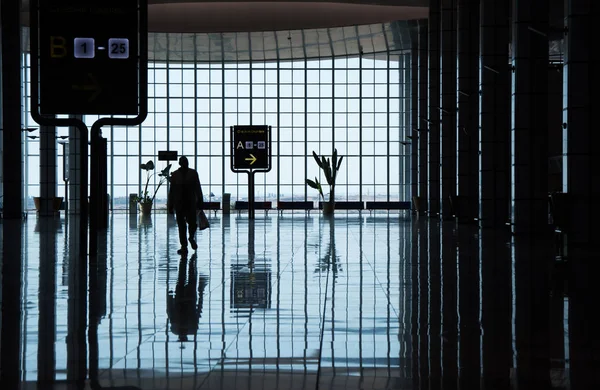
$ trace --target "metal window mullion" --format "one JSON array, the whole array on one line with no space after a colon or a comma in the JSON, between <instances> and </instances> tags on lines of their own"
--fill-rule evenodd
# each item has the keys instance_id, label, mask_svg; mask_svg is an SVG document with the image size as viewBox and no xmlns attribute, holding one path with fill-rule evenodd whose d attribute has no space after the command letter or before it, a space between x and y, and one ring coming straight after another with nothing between
<instances>
[{"instance_id":1,"label":"metal window mullion","mask_svg":"<svg viewBox=\"0 0 600 390\"><path fill-rule=\"evenodd\" d=\"M198 93L197 89L198 81L197 73L198 69L197 48L197 33L194 33L192 37L193 47L193 63L194 95L193 93L194 99L194 165L197 170L198 168L198 121L197 117L198 107ZM211 174L212 170L210 168L211 161L209 158L209 167L208 171L209 177L209 186L212 181ZM208 132L209 137L208 141L211 142L211 131ZM210 113L209 115L209 127L210 125ZM209 78L210 76L210 67L209 69ZM209 108L210 106L210 99L209 101ZM209 144L209 151L210 149L210 142ZM167 181L167 185L169 184Z\"/></svg>"},{"instance_id":2,"label":"metal window mullion","mask_svg":"<svg viewBox=\"0 0 600 390\"><path fill-rule=\"evenodd\" d=\"M110 197L110 210L114 210L114 197L115 199L114 192L114 127L112 124L110 127L110 137L111 135L110 144L111 149L110 158L111 163L110 176L110 194L112 194ZM127 147L126 148L126 159L125 157L126 166L127 168L127 162L128 158ZM125 135L127 140L128 136L128 132L126 131Z\"/></svg>"},{"instance_id":3,"label":"metal window mullion","mask_svg":"<svg viewBox=\"0 0 600 390\"><path fill-rule=\"evenodd\" d=\"M167 32L166 37L166 61L165 59L166 67L166 111L167 145L167 149L170 150L170 96L170 59L170 46L169 35ZM156 150L156 125L154 131L154 150ZM183 133L182 135L182 156L183 154Z\"/></svg>"},{"instance_id":4,"label":"metal window mullion","mask_svg":"<svg viewBox=\"0 0 600 390\"><path fill-rule=\"evenodd\" d=\"M280 197L281 173L281 166L280 159L281 152L280 134L281 136L280 127L280 105L281 95L280 91L281 87L280 78L280 61L278 57L277 62L277 125L277 139L276 144L278 153L276 157L278 170L277 168L277 200L279 203ZM266 66L264 70L265 74L264 73L265 85L266 83ZM293 158L292 160L292 173L293 171ZM293 196L293 184L292 186L292 198ZM266 86L265 88L265 96L266 94ZM266 111L266 104L265 109ZM292 72L293 75L293 69ZM293 112L292 115L293 118ZM293 128L293 122L292 125Z\"/></svg>"},{"instance_id":5,"label":"metal window mullion","mask_svg":"<svg viewBox=\"0 0 600 390\"><path fill-rule=\"evenodd\" d=\"M305 55L304 62L304 122L305 140L304 144L305 148L304 158L305 162L305 172L308 172L308 138L309 140L308 133L308 111L307 113L308 107L308 81L307 76L308 78L307 60ZM305 200L308 196L308 186L305 186ZM304 40L304 32L303 34L303 42ZM293 63L292 65L292 73L293 71ZM305 47L304 42L303 43L303 47Z\"/></svg>"},{"instance_id":6,"label":"metal window mullion","mask_svg":"<svg viewBox=\"0 0 600 390\"><path fill-rule=\"evenodd\" d=\"M399 90L398 88L399 96L399 122L400 126L398 130L399 132L398 148L399 152L398 158L399 166L399 186L398 191L399 200L402 200L403 195L404 181L404 165L405 163L403 159L404 150L403 146L400 141L405 138L405 129L404 106L404 84L405 80L404 69L404 59L402 54L398 54L398 58L399 78ZM388 84L390 81L388 75Z\"/></svg>"},{"instance_id":7,"label":"metal window mullion","mask_svg":"<svg viewBox=\"0 0 600 390\"><path fill-rule=\"evenodd\" d=\"M362 133L363 125L363 56L362 51L359 55L359 130L359 173L359 201L363 202L363 173L362 175L363 167L363 131Z\"/></svg>"},{"instance_id":8,"label":"metal window mullion","mask_svg":"<svg viewBox=\"0 0 600 390\"><path fill-rule=\"evenodd\" d=\"M23 169L24 173L23 177L24 181L22 189L24 189L22 196L23 210L27 210L27 200L29 196L29 142L23 131L21 131L21 141L24 145L24 154ZM21 47L21 67L22 76L21 89L23 98L21 102L24 108L23 112L21 115L22 119L21 122L26 124L25 129L30 125L26 114L30 109L27 104L29 96L27 92L27 62L23 60L27 55ZM41 139L41 134L42 130L40 126L39 130L40 132L40 141ZM37 152L40 156L40 164L41 162L41 153ZM34 87L31 85L30 90ZM40 192L41 190L41 184L40 186Z\"/></svg>"},{"instance_id":9,"label":"metal window mullion","mask_svg":"<svg viewBox=\"0 0 600 390\"><path fill-rule=\"evenodd\" d=\"M390 55L388 52L387 57L387 83L386 81L387 107L386 123L387 133L387 154L386 158L387 164L387 201L390 202L390 154L391 150L390 145L390 99ZM386 43L387 45L387 38Z\"/></svg>"},{"instance_id":10,"label":"metal window mullion","mask_svg":"<svg viewBox=\"0 0 600 390\"><path fill-rule=\"evenodd\" d=\"M222 93L221 100L222 108L221 112L222 118L222 140L223 138L222 147L222 193L226 192L225 191L226 181L226 143L224 142L226 138L225 111L225 53L223 41L223 33L220 33L221 47L221 66L222 80L221 84L222 88ZM211 68L209 63L209 90L212 84L212 80L210 78Z\"/></svg>"}]
</instances>

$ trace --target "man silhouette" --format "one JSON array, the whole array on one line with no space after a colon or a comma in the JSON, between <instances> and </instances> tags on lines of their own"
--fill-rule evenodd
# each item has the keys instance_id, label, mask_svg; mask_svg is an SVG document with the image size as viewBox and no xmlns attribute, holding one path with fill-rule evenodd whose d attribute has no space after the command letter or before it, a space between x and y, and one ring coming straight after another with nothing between
<instances>
[{"instance_id":1,"label":"man silhouette","mask_svg":"<svg viewBox=\"0 0 600 390\"><path fill-rule=\"evenodd\" d=\"M189 168L189 163L187 157L183 156L179 159L180 168L172 173L170 180L171 185L168 197L168 211L172 214L175 210L181 247L176 253L183 254L187 253L187 244L188 238L186 234L186 227L189 231L189 241L193 250L197 250L197 244L195 240L195 235L197 228L197 217L196 210L202 208L203 204L203 195L197 171L193 169Z\"/></svg>"}]
</instances>

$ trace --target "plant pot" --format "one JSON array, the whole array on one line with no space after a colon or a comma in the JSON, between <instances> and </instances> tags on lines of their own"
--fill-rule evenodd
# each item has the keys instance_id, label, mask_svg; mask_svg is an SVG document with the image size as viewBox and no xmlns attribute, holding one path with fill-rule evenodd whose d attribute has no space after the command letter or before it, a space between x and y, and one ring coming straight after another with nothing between
<instances>
[{"instance_id":1,"label":"plant pot","mask_svg":"<svg viewBox=\"0 0 600 390\"><path fill-rule=\"evenodd\" d=\"M322 211L323 215L327 215L326 216L334 214L335 204L334 202L325 202L324 204L323 202L323 207Z\"/></svg>"},{"instance_id":2,"label":"plant pot","mask_svg":"<svg viewBox=\"0 0 600 390\"><path fill-rule=\"evenodd\" d=\"M144 215L150 215L152 210L153 203L152 202L148 202L146 203L139 203L139 209L141 214Z\"/></svg>"}]
</instances>

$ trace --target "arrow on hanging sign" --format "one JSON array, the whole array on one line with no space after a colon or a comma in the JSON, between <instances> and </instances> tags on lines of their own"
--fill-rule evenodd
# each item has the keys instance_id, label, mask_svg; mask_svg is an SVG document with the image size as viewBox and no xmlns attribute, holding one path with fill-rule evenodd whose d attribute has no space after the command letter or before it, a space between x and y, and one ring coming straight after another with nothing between
<instances>
[{"instance_id":1,"label":"arrow on hanging sign","mask_svg":"<svg viewBox=\"0 0 600 390\"><path fill-rule=\"evenodd\" d=\"M80 91L92 92L88 99L89 103L96 99L101 92L102 88L98 83L95 77L92 73L87 73L87 82L83 84L78 85L74 85L71 87L75 90Z\"/></svg>"},{"instance_id":2,"label":"arrow on hanging sign","mask_svg":"<svg viewBox=\"0 0 600 390\"><path fill-rule=\"evenodd\" d=\"M250 161L250 165L251 165L255 163L257 159L253 154L250 154L250 157L246 158L245 157L245 161Z\"/></svg>"}]
</instances>

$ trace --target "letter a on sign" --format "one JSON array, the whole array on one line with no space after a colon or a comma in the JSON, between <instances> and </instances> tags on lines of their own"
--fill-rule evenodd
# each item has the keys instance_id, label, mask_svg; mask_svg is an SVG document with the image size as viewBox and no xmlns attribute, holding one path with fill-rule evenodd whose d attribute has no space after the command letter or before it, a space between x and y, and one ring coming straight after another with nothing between
<instances>
[{"instance_id":1,"label":"letter a on sign","mask_svg":"<svg viewBox=\"0 0 600 390\"><path fill-rule=\"evenodd\" d=\"M236 149L244 149L243 143L240 141L239 141L236 147Z\"/></svg>"}]
</instances>

